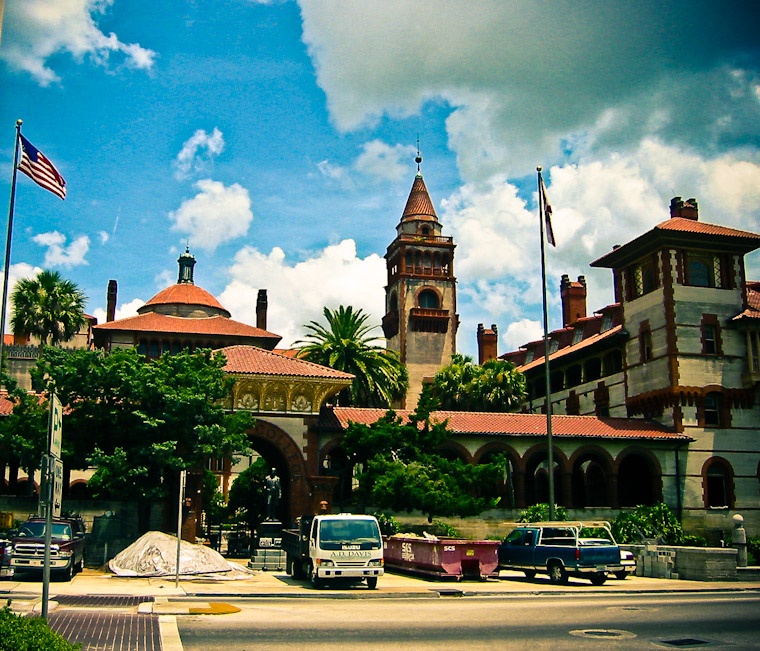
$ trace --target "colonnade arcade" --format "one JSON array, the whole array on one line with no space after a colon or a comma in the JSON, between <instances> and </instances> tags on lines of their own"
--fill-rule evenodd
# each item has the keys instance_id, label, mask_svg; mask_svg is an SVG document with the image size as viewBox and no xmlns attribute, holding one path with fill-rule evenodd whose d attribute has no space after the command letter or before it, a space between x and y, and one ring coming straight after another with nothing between
<instances>
[{"instance_id":1,"label":"colonnade arcade","mask_svg":"<svg viewBox=\"0 0 760 651\"><path fill-rule=\"evenodd\" d=\"M572 509L595 507L617 509L641 504L652 505L663 500L663 486L661 466L655 454L649 449L633 444L613 455L599 445L583 445L569 454L555 446L553 452L555 499L556 504ZM524 508L535 504L548 502L548 457L546 443L537 443L521 454L512 446L503 442L486 443L473 455L458 441L450 440L441 445L440 452L447 458L458 458L468 463L486 463L501 455L506 461L503 479L498 486L482 487L482 496L500 497L499 508ZM320 458L320 473L339 477L334 498L335 503L350 503L352 489L356 488L352 469L337 439L323 446Z\"/></svg>"}]
</instances>

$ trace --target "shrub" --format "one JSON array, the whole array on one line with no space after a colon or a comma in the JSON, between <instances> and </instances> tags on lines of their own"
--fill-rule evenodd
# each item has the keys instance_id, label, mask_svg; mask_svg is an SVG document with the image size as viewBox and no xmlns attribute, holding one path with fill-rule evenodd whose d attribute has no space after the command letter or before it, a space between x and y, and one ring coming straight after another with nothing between
<instances>
[{"instance_id":1,"label":"shrub","mask_svg":"<svg viewBox=\"0 0 760 651\"><path fill-rule=\"evenodd\" d=\"M15 614L10 610L10 600L0 612L0 651L73 651L80 648L81 644L72 644L67 641L59 634L49 629L46 620L38 617L26 618Z\"/></svg>"},{"instance_id":2,"label":"shrub","mask_svg":"<svg viewBox=\"0 0 760 651\"><path fill-rule=\"evenodd\" d=\"M432 524L441 532L444 537L451 538L457 538L461 537L461 533L456 528L451 525L440 520L434 520Z\"/></svg>"},{"instance_id":3,"label":"shrub","mask_svg":"<svg viewBox=\"0 0 760 651\"><path fill-rule=\"evenodd\" d=\"M751 537L747 539L748 561L748 565L753 566L760 565L760 537Z\"/></svg>"},{"instance_id":4,"label":"shrub","mask_svg":"<svg viewBox=\"0 0 760 651\"><path fill-rule=\"evenodd\" d=\"M371 513L377 519L380 527L381 534L385 536L390 536L400 532L400 524L394 517L380 512Z\"/></svg>"},{"instance_id":5,"label":"shrub","mask_svg":"<svg viewBox=\"0 0 760 651\"><path fill-rule=\"evenodd\" d=\"M619 513L616 519L612 524L612 530L617 542L625 544L639 544L644 539L653 539L658 540L662 543L672 545L681 545L683 540L683 530L680 523L664 503L660 503L653 506L638 505L632 511Z\"/></svg>"},{"instance_id":6,"label":"shrub","mask_svg":"<svg viewBox=\"0 0 760 651\"><path fill-rule=\"evenodd\" d=\"M541 503L532 506L521 512L517 521L521 523L541 522L549 520L549 503ZM555 515L554 519L557 521L563 521L567 519L567 513L565 508L555 504Z\"/></svg>"},{"instance_id":7,"label":"shrub","mask_svg":"<svg viewBox=\"0 0 760 651\"><path fill-rule=\"evenodd\" d=\"M697 535L684 535L682 539L682 546L699 547L707 547L707 541L705 537Z\"/></svg>"}]
</instances>

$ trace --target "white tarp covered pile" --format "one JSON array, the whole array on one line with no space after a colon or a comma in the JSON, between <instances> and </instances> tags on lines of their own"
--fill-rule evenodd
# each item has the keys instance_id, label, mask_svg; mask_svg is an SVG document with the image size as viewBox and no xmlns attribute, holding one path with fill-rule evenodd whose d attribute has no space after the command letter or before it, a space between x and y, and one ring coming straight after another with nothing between
<instances>
[{"instance_id":1,"label":"white tarp covered pile","mask_svg":"<svg viewBox=\"0 0 760 651\"><path fill-rule=\"evenodd\" d=\"M145 534L109 561L109 569L118 576L152 577L161 576L174 576L176 572L177 550L177 538L154 530ZM252 571L239 565L227 561L217 552L208 547L181 541L179 567L180 575L226 580L251 578Z\"/></svg>"}]
</instances>

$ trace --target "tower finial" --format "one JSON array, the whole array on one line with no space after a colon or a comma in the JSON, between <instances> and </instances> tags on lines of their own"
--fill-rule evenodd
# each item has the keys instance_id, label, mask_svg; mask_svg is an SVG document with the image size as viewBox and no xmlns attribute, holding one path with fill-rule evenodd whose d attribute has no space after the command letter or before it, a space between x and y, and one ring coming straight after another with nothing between
<instances>
[{"instance_id":1,"label":"tower finial","mask_svg":"<svg viewBox=\"0 0 760 651\"><path fill-rule=\"evenodd\" d=\"M419 131L417 134L417 154L415 158L415 162L417 163L417 171L418 175L421 175L420 168L420 163L422 162L422 158L420 154L420 144Z\"/></svg>"}]
</instances>

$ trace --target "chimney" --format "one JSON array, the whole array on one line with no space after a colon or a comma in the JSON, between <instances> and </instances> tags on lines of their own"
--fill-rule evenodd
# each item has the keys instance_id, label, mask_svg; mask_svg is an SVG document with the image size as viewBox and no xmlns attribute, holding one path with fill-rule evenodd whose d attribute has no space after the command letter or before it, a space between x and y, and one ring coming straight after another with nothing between
<instances>
[{"instance_id":1,"label":"chimney","mask_svg":"<svg viewBox=\"0 0 760 651\"><path fill-rule=\"evenodd\" d=\"M267 310L268 306L267 291L266 289L259 289L256 304L256 327L263 330L267 330Z\"/></svg>"},{"instance_id":2,"label":"chimney","mask_svg":"<svg viewBox=\"0 0 760 651\"><path fill-rule=\"evenodd\" d=\"M574 323L578 320L586 317L586 301L587 293L585 276L579 276L577 282L571 282L568 275L564 274L561 279L561 291L562 309L563 327L566 327Z\"/></svg>"},{"instance_id":3,"label":"chimney","mask_svg":"<svg viewBox=\"0 0 760 651\"><path fill-rule=\"evenodd\" d=\"M492 324L491 329L486 330L482 324L478 324L477 337L479 359L478 363L481 364L489 360L496 359L498 354L498 332L496 324Z\"/></svg>"},{"instance_id":4,"label":"chimney","mask_svg":"<svg viewBox=\"0 0 760 651\"><path fill-rule=\"evenodd\" d=\"M115 320L115 316L117 301L117 281L113 279L108 281L107 298L106 322L111 322Z\"/></svg>"},{"instance_id":5,"label":"chimney","mask_svg":"<svg viewBox=\"0 0 760 651\"><path fill-rule=\"evenodd\" d=\"M671 200L670 207L670 212L671 218L676 218L678 217L698 221L698 204L696 198L690 198L683 202L680 197L675 197Z\"/></svg>"}]
</instances>

